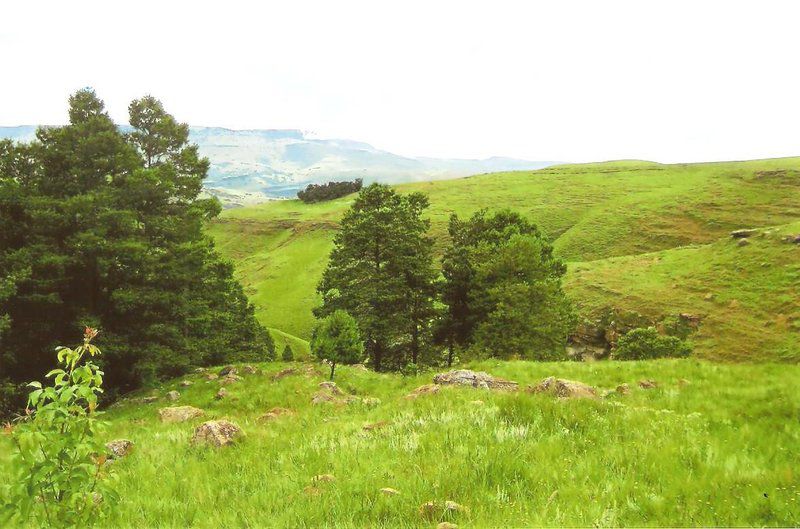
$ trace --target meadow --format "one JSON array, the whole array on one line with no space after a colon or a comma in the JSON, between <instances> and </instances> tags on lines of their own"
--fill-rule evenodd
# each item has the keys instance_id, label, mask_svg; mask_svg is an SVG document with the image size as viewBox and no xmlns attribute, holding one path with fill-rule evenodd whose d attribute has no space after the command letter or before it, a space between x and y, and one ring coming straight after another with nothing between
<instances>
[{"instance_id":1,"label":"meadow","mask_svg":"<svg viewBox=\"0 0 800 529\"><path fill-rule=\"evenodd\" d=\"M570 264L565 288L588 319L607 307L640 313L654 319L682 313L698 314L704 320L695 338L697 355L715 360L800 360L800 295L797 284L800 246L785 243L782 237L800 232L800 157L757 161L668 165L637 161L625 161L557 166L535 171L489 174L455 180L419 183L397 186L402 192L425 191L430 197L431 234L439 251L446 242L447 219L452 212L465 217L482 208L512 208L530 217L553 241L557 254ZM316 204L304 204L298 200L272 202L254 207L226 211L209 229L221 251L235 262L238 276L257 308L257 316L265 325L297 338L298 347L309 338L314 319L311 310L319 301L315 288L325 266L339 218L352 201L352 196ZM734 229L764 227L749 247L737 247L728 234Z\"/></svg>"},{"instance_id":2,"label":"meadow","mask_svg":"<svg viewBox=\"0 0 800 529\"><path fill-rule=\"evenodd\" d=\"M228 397L217 401L218 381L207 381L204 373L184 377L195 384L183 388L180 378L131 395L107 410L107 439L126 438L136 443L132 454L114 463L122 500L103 526L126 527L434 527L443 520L465 527L589 526L795 526L800 525L800 476L797 471L800 367L774 364L722 365L697 360L662 360L637 362L549 363L485 361L468 367L518 381L522 389L552 375L582 381L612 393L599 399L559 399L550 394L508 393L464 387L445 387L437 394L404 399L415 387L431 382L433 371L410 377L372 372L345 365L337 371L337 383L346 394L378 401L311 405L311 397L326 376L308 364L272 363L256 366L264 371L227 386ZM240 426L246 434L240 443L216 449L190 446L193 428L206 419L227 418ZM178 424L160 424L157 409L173 405L194 405L207 411L205 417ZM420 507L427 502L456 502L461 509L422 514ZM265 422L258 418L276 405L293 413ZM0 468L7 463L8 438L0 436ZM299 372L274 381L274 374L292 365ZM163 395L171 389L182 393L177 403L167 402ZM656 389L639 388L639 380L654 379ZM621 395L612 390L626 382L631 394ZM160 396L157 402L142 404L140 396ZM314 481L314 476L329 475L329 481ZM388 487L398 492L390 496L380 490Z\"/></svg>"}]
</instances>

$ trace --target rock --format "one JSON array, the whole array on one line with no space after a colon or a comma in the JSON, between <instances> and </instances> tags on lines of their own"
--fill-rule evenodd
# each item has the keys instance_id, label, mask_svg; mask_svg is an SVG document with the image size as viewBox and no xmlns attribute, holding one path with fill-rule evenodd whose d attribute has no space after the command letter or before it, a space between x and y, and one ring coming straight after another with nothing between
<instances>
[{"instance_id":1,"label":"rock","mask_svg":"<svg viewBox=\"0 0 800 529\"><path fill-rule=\"evenodd\" d=\"M161 421L164 423L183 422L204 415L204 411L198 408L190 406L179 406L177 407L169 407L160 409L159 414Z\"/></svg>"},{"instance_id":2,"label":"rock","mask_svg":"<svg viewBox=\"0 0 800 529\"><path fill-rule=\"evenodd\" d=\"M545 379L534 387L529 387L529 391L535 393L549 392L560 398L596 398L598 395L595 388L581 382L555 378L551 376Z\"/></svg>"},{"instance_id":3,"label":"rock","mask_svg":"<svg viewBox=\"0 0 800 529\"><path fill-rule=\"evenodd\" d=\"M623 384L618 385L615 390L616 393L620 395L626 395L630 394L630 388L628 384L627 383L623 383Z\"/></svg>"},{"instance_id":4,"label":"rock","mask_svg":"<svg viewBox=\"0 0 800 529\"><path fill-rule=\"evenodd\" d=\"M111 458L115 459L124 457L128 455L133 451L134 445L132 441L125 439L119 439L108 442L105 446Z\"/></svg>"},{"instance_id":5,"label":"rock","mask_svg":"<svg viewBox=\"0 0 800 529\"><path fill-rule=\"evenodd\" d=\"M381 400L375 397L366 397L361 400L362 405L369 408L374 408L380 405L381 404Z\"/></svg>"},{"instance_id":6,"label":"rock","mask_svg":"<svg viewBox=\"0 0 800 529\"><path fill-rule=\"evenodd\" d=\"M173 391L168 392L166 396L168 400L173 401L177 401L180 397L180 393L177 391L173 390Z\"/></svg>"},{"instance_id":7,"label":"rock","mask_svg":"<svg viewBox=\"0 0 800 529\"><path fill-rule=\"evenodd\" d=\"M639 387L643 389L653 389L658 387L658 385L655 381L651 380L640 380L638 383Z\"/></svg>"},{"instance_id":8,"label":"rock","mask_svg":"<svg viewBox=\"0 0 800 529\"><path fill-rule=\"evenodd\" d=\"M218 379L219 377L217 374L213 373L210 373L206 374L206 379L210 381Z\"/></svg>"},{"instance_id":9,"label":"rock","mask_svg":"<svg viewBox=\"0 0 800 529\"><path fill-rule=\"evenodd\" d=\"M464 506L452 501L447 500L444 505L444 510L452 512L466 512L469 510Z\"/></svg>"},{"instance_id":10,"label":"rock","mask_svg":"<svg viewBox=\"0 0 800 529\"><path fill-rule=\"evenodd\" d=\"M220 386L221 385L228 385L236 382L242 380L242 377L235 374L228 374L219 379Z\"/></svg>"},{"instance_id":11,"label":"rock","mask_svg":"<svg viewBox=\"0 0 800 529\"><path fill-rule=\"evenodd\" d=\"M183 387L188 387L194 384L192 383L194 382L187 380L183 380L180 385Z\"/></svg>"},{"instance_id":12,"label":"rock","mask_svg":"<svg viewBox=\"0 0 800 529\"><path fill-rule=\"evenodd\" d=\"M235 375L238 373L237 369L233 366L228 365L222 368L218 373L219 377L224 377L230 375Z\"/></svg>"},{"instance_id":13,"label":"rock","mask_svg":"<svg viewBox=\"0 0 800 529\"><path fill-rule=\"evenodd\" d=\"M293 410L287 408L279 407L274 407L258 418L259 421L269 421L277 419L283 416L288 416L296 414Z\"/></svg>"},{"instance_id":14,"label":"rock","mask_svg":"<svg viewBox=\"0 0 800 529\"><path fill-rule=\"evenodd\" d=\"M785 238L787 242L800 245L800 234L796 234L798 235L790 235Z\"/></svg>"},{"instance_id":15,"label":"rock","mask_svg":"<svg viewBox=\"0 0 800 529\"><path fill-rule=\"evenodd\" d=\"M678 380L678 384L680 387L684 387L690 385L690 383L687 379L683 379L683 378Z\"/></svg>"},{"instance_id":16,"label":"rock","mask_svg":"<svg viewBox=\"0 0 800 529\"><path fill-rule=\"evenodd\" d=\"M415 399L421 395L434 394L438 393L440 390L440 386L436 384L427 384L417 388L410 393L404 398L409 399Z\"/></svg>"},{"instance_id":17,"label":"rock","mask_svg":"<svg viewBox=\"0 0 800 529\"><path fill-rule=\"evenodd\" d=\"M306 495L314 497L319 496L322 494L322 490L318 487L312 486L306 486L303 490L303 491Z\"/></svg>"},{"instance_id":18,"label":"rock","mask_svg":"<svg viewBox=\"0 0 800 529\"><path fill-rule=\"evenodd\" d=\"M704 300L709 301L713 300L715 296L714 295L714 294L709 292L704 296Z\"/></svg>"},{"instance_id":19,"label":"rock","mask_svg":"<svg viewBox=\"0 0 800 529\"><path fill-rule=\"evenodd\" d=\"M245 373L250 374L257 374L258 370L254 367L250 365L245 365L242 369Z\"/></svg>"},{"instance_id":20,"label":"rock","mask_svg":"<svg viewBox=\"0 0 800 529\"><path fill-rule=\"evenodd\" d=\"M751 244L749 240L747 239L739 239L737 243L737 246L741 247L750 245Z\"/></svg>"},{"instance_id":21,"label":"rock","mask_svg":"<svg viewBox=\"0 0 800 529\"><path fill-rule=\"evenodd\" d=\"M157 401L159 397L157 396L150 396L142 398L142 402L146 404L151 403Z\"/></svg>"},{"instance_id":22,"label":"rock","mask_svg":"<svg viewBox=\"0 0 800 529\"><path fill-rule=\"evenodd\" d=\"M494 377L484 372L479 372L468 370L453 370L448 372L435 375L433 380L435 384L444 385L464 385L477 388L516 391L519 383Z\"/></svg>"},{"instance_id":23,"label":"rock","mask_svg":"<svg viewBox=\"0 0 800 529\"><path fill-rule=\"evenodd\" d=\"M458 525L448 522L439 522L441 523L437 524L436 529L458 529Z\"/></svg>"},{"instance_id":24,"label":"rock","mask_svg":"<svg viewBox=\"0 0 800 529\"><path fill-rule=\"evenodd\" d=\"M730 236L735 239L745 239L757 233L759 231L756 229L740 229L730 232Z\"/></svg>"},{"instance_id":25,"label":"rock","mask_svg":"<svg viewBox=\"0 0 800 529\"><path fill-rule=\"evenodd\" d=\"M321 389L329 391L332 395L342 395L344 394L334 381L324 381L318 385Z\"/></svg>"},{"instance_id":26,"label":"rock","mask_svg":"<svg viewBox=\"0 0 800 529\"><path fill-rule=\"evenodd\" d=\"M385 420L380 421L373 423L367 424L363 426L363 430L368 431L373 431L381 429L389 426L392 422Z\"/></svg>"},{"instance_id":27,"label":"rock","mask_svg":"<svg viewBox=\"0 0 800 529\"><path fill-rule=\"evenodd\" d=\"M430 519L439 518L442 508L438 503L433 501L430 501L425 503L420 506L419 511L420 516L426 519Z\"/></svg>"},{"instance_id":28,"label":"rock","mask_svg":"<svg viewBox=\"0 0 800 529\"><path fill-rule=\"evenodd\" d=\"M474 406L482 406L485 404L484 401L480 400L472 400L474 401L470 401L470 404Z\"/></svg>"},{"instance_id":29,"label":"rock","mask_svg":"<svg viewBox=\"0 0 800 529\"><path fill-rule=\"evenodd\" d=\"M272 381L277 381L288 376L296 374L299 372L297 368L291 367L282 370L272 376Z\"/></svg>"},{"instance_id":30,"label":"rock","mask_svg":"<svg viewBox=\"0 0 800 529\"><path fill-rule=\"evenodd\" d=\"M684 323L690 328L695 329L699 326L702 320L702 316L696 314L688 313L680 313L679 316L680 320Z\"/></svg>"},{"instance_id":31,"label":"rock","mask_svg":"<svg viewBox=\"0 0 800 529\"><path fill-rule=\"evenodd\" d=\"M195 369L194 372L200 374L198 373L203 373L207 370L206 369L202 367L199 367Z\"/></svg>"},{"instance_id":32,"label":"rock","mask_svg":"<svg viewBox=\"0 0 800 529\"><path fill-rule=\"evenodd\" d=\"M228 393L226 389L221 387L215 395L215 399L217 400L221 400L227 397Z\"/></svg>"},{"instance_id":33,"label":"rock","mask_svg":"<svg viewBox=\"0 0 800 529\"><path fill-rule=\"evenodd\" d=\"M336 480L335 476L331 474L320 474L322 475L317 475L312 478L312 483L316 484L321 483L330 483Z\"/></svg>"},{"instance_id":34,"label":"rock","mask_svg":"<svg viewBox=\"0 0 800 529\"><path fill-rule=\"evenodd\" d=\"M388 496L393 496L398 495L401 493L397 490L392 488L386 487L385 488L381 488L380 491L381 493Z\"/></svg>"},{"instance_id":35,"label":"rock","mask_svg":"<svg viewBox=\"0 0 800 529\"><path fill-rule=\"evenodd\" d=\"M362 363L358 363L360 364L353 364L352 367L354 370L363 371L369 371L369 369Z\"/></svg>"},{"instance_id":36,"label":"rock","mask_svg":"<svg viewBox=\"0 0 800 529\"><path fill-rule=\"evenodd\" d=\"M317 391L312 397L311 401L313 405L317 405L327 403L342 403L342 400L336 397L327 391Z\"/></svg>"},{"instance_id":37,"label":"rock","mask_svg":"<svg viewBox=\"0 0 800 529\"><path fill-rule=\"evenodd\" d=\"M196 428L190 442L194 445L206 445L216 447L222 447L233 443L240 439L243 435L242 430L235 424L226 420L215 420L205 422Z\"/></svg>"}]
</instances>

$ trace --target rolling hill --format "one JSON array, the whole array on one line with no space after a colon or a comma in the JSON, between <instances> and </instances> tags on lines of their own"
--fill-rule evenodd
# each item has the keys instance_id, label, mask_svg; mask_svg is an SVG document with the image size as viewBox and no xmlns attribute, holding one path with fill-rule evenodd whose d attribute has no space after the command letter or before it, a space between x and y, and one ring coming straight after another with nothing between
<instances>
[{"instance_id":1,"label":"rolling hill","mask_svg":"<svg viewBox=\"0 0 800 529\"><path fill-rule=\"evenodd\" d=\"M450 214L468 215L482 207L517 209L539 225L552 240L558 254L570 264L566 285L585 318L592 318L609 308L641 314L654 321L686 312L701 321L693 338L698 356L720 360L800 360L800 246L785 242L786 235L800 233L800 157L739 162L664 165L640 160L556 166L534 171L489 174L454 180L399 185L400 191L424 191L430 196L432 233L439 248L446 242L446 222ZM337 222L353 198L346 197L330 202L308 205L295 201L279 201L225 212L209 229L222 252L235 262L239 274L264 324L306 340L313 324L311 309L318 301L314 288L326 264ZM728 236L731 230L754 227L765 228L746 246L739 246Z\"/></svg>"}]
</instances>

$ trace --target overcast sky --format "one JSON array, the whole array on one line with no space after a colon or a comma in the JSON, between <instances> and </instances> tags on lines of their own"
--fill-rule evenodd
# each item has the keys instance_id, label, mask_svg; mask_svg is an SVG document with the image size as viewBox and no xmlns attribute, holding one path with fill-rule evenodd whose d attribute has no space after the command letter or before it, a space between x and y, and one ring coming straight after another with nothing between
<instances>
[{"instance_id":1,"label":"overcast sky","mask_svg":"<svg viewBox=\"0 0 800 529\"><path fill-rule=\"evenodd\" d=\"M191 124L244 128L300 128L320 136L361 140L395 153L414 156L477 157L500 155L539 160L579 161L637 158L666 162L757 158L800 154L800 2L796 1L521 1L330 1L187 2L138 0L125 2L51 1L4 1L0 15L0 125L64 123L68 94L87 85L95 88L117 121L126 121L129 100L151 92L178 118Z\"/></svg>"}]
</instances>

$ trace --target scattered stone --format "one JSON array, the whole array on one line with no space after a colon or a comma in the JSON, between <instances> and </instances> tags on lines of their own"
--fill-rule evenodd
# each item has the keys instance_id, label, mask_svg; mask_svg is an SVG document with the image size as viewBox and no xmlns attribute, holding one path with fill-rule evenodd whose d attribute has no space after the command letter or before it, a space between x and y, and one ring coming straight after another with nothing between
<instances>
[{"instance_id":1,"label":"scattered stone","mask_svg":"<svg viewBox=\"0 0 800 529\"><path fill-rule=\"evenodd\" d=\"M332 395L342 395L344 394L334 381L325 381L318 384L321 389L329 391Z\"/></svg>"},{"instance_id":2,"label":"scattered stone","mask_svg":"<svg viewBox=\"0 0 800 529\"><path fill-rule=\"evenodd\" d=\"M237 369L233 366L228 365L222 368L218 373L219 377L224 377L230 375L235 375L238 373Z\"/></svg>"},{"instance_id":3,"label":"scattered stone","mask_svg":"<svg viewBox=\"0 0 800 529\"><path fill-rule=\"evenodd\" d=\"M204 415L204 411L198 408L190 406L178 406L176 407L169 407L160 409L159 414L161 421L165 423L182 422Z\"/></svg>"},{"instance_id":4,"label":"scattered stone","mask_svg":"<svg viewBox=\"0 0 800 529\"><path fill-rule=\"evenodd\" d=\"M405 399L415 399L422 395L433 394L437 394L440 390L440 386L436 384L427 384L417 388L407 395L406 395Z\"/></svg>"},{"instance_id":5,"label":"scattered stone","mask_svg":"<svg viewBox=\"0 0 800 529\"><path fill-rule=\"evenodd\" d=\"M623 383L623 384L618 385L615 390L616 393L620 395L626 395L630 394L630 388L628 384L627 383Z\"/></svg>"},{"instance_id":6,"label":"scattered stone","mask_svg":"<svg viewBox=\"0 0 800 529\"><path fill-rule=\"evenodd\" d=\"M439 522L441 523L437 524L436 529L458 529L458 525L448 522Z\"/></svg>"},{"instance_id":7,"label":"scattered stone","mask_svg":"<svg viewBox=\"0 0 800 529\"><path fill-rule=\"evenodd\" d=\"M737 241L737 246L742 247L747 246L751 244L749 240L747 239L739 239L738 243Z\"/></svg>"},{"instance_id":8,"label":"scattered stone","mask_svg":"<svg viewBox=\"0 0 800 529\"><path fill-rule=\"evenodd\" d=\"M246 365L242 368L245 373L250 374L256 374L258 373L258 369L250 365Z\"/></svg>"},{"instance_id":9,"label":"scattered stone","mask_svg":"<svg viewBox=\"0 0 800 529\"><path fill-rule=\"evenodd\" d=\"M227 385L242 380L242 377L235 374L228 374L219 379L219 383L222 385Z\"/></svg>"},{"instance_id":10,"label":"scattered stone","mask_svg":"<svg viewBox=\"0 0 800 529\"><path fill-rule=\"evenodd\" d=\"M200 374L198 373L203 373L207 370L206 369L202 367L199 367L195 369L194 372Z\"/></svg>"},{"instance_id":11,"label":"scattered stone","mask_svg":"<svg viewBox=\"0 0 800 529\"><path fill-rule=\"evenodd\" d=\"M215 399L217 400L221 400L227 397L228 393L228 391L224 388L220 388L216 394L215 395Z\"/></svg>"},{"instance_id":12,"label":"scattered stone","mask_svg":"<svg viewBox=\"0 0 800 529\"><path fill-rule=\"evenodd\" d=\"M243 435L242 430L235 424L226 420L215 420L213 421L208 421L202 424L195 429L191 442L194 445L203 444L216 447L222 447L233 443L240 439Z\"/></svg>"},{"instance_id":13,"label":"scattered stone","mask_svg":"<svg viewBox=\"0 0 800 529\"><path fill-rule=\"evenodd\" d=\"M448 372L435 375L433 380L435 384L444 385L465 385L477 388L516 391L519 383L494 377L484 372L478 372L470 370L453 370Z\"/></svg>"},{"instance_id":14,"label":"scattered stone","mask_svg":"<svg viewBox=\"0 0 800 529\"><path fill-rule=\"evenodd\" d=\"M729 308L738 308L740 304L738 300L734 299L729 302Z\"/></svg>"},{"instance_id":15,"label":"scattered stone","mask_svg":"<svg viewBox=\"0 0 800 529\"><path fill-rule=\"evenodd\" d=\"M373 431L381 429L389 426L392 422L385 420L380 421L373 423L367 424L363 426L363 430L368 431Z\"/></svg>"},{"instance_id":16,"label":"scattered stone","mask_svg":"<svg viewBox=\"0 0 800 529\"><path fill-rule=\"evenodd\" d=\"M704 300L709 301L713 300L715 296L714 295L714 294L709 292L704 296Z\"/></svg>"},{"instance_id":17,"label":"scattered stone","mask_svg":"<svg viewBox=\"0 0 800 529\"><path fill-rule=\"evenodd\" d=\"M427 519L431 519L438 518L442 509L438 502L430 501L425 503L420 506L419 511L420 516Z\"/></svg>"},{"instance_id":18,"label":"scattered stone","mask_svg":"<svg viewBox=\"0 0 800 529\"><path fill-rule=\"evenodd\" d=\"M446 511L455 512L466 512L468 509L464 506L457 503L453 501L445 501L444 507Z\"/></svg>"},{"instance_id":19,"label":"scattered stone","mask_svg":"<svg viewBox=\"0 0 800 529\"><path fill-rule=\"evenodd\" d=\"M180 385L183 387L188 387L194 384L192 383L194 382L187 380L183 380Z\"/></svg>"},{"instance_id":20,"label":"scattered stone","mask_svg":"<svg viewBox=\"0 0 800 529\"><path fill-rule=\"evenodd\" d=\"M291 367L282 370L272 376L272 381L277 381L281 379L291 375L298 374L299 370L295 367Z\"/></svg>"},{"instance_id":21,"label":"scattered stone","mask_svg":"<svg viewBox=\"0 0 800 529\"><path fill-rule=\"evenodd\" d=\"M529 387L528 391L535 393L549 392L560 398L596 398L598 395L595 388L581 382L555 378L551 376L545 379L534 387Z\"/></svg>"},{"instance_id":22,"label":"scattered stone","mask_svg":"<svg viewBox=\"0 0 800 529\"><path fill-rule=\"evenodd\" d=\"M293 410L287 408L279 407L274 407L258 418L259 421L269 421L277 419L283 416L288 416L296 414Z\"/></svg>"},{"instance_id":23,"label":"scattered stone","mask_svg":"<svg viewBox=\"0 0 800 529\"><path fill-rule=\"evenodd\" d=\"M177 401L180 397L180 393L177 391L173 390L173 391L168 392L166 396L168 400L173 401Z\"/></svg>"},{"instance_id":24,"label":"scattered stone","mask_svg":"<svg viewBox=\"0 0 800 529\"><path fill-rule=\"evenodd\" d=\"M369 371L369 370L365 364L359 363L360 364L356 364L352 365L352 368L356 370L363 371Z\"/></svg>"},{"instance_id":25,"label":"scattered stone","mask_svg":"<svg viewBox=\"0 0 800 529\"><path fill-rule=\"evenodd\" d=\"M482 406L485 404L484 401L480 400L472 400L474 401L470 401L470 404L474 406Z\"/></svg>"},{"instance_id":26,"label":"scattered stone","mask_svg":"<svg viewBox=\"0 0 800 529\"><path fill-rule=\"evenodd\" d=\"M207 374L206 375L206 379L210 381L212 381L218 379L219 377L217 374L213 373L209 373Z\"/></svg>"},{"instance_id":27,"label":"scattered stone","mask_svg":"<svg viewBox=\"0 0 800 529\"><path fill-rule=\"evenodd\" d=\"M681 378L681 379L678 380L678 384L680 387L684 387L690 385L690 382L686 379Z\"/></svg>"},{"instance_id":28,"label":"scattered stone","mask_svg":"<svg viewBox=\"0 0 800 529\"><path fill-rule=\"evenodd\" d=\"M735 239L745 239L757 233L759 231L756 229L740 229L730 232L730 236Z\"/></svg>"},{"instance_id":29,"label":"scattered stone","mask_svg":"<svg viewBox=\"0 0 800 529\"><path fill-rule=\"evenodd\" d=\"M330 474L320 474L322 475L317 475L312 478L312 483L330 483L335 481L336 479L334 475Z\"/></svg>"},{"instance_id":30,"label":"scattered stone","mask_svg":"<svg viewBox=\"0 0 800 529\"><path fill-rule=\"evenodd\" d=\"M157 401L159 397L157 396L150 396L142 398L142 402L146 404L151 403Z\"/></svg>"},{"instance_id":31,"label":"scattered stone","mask_svg":"<svg viewBox=\"0 0 800 529\"><path fill-rule=\"evenodd\" d=\"M124 457L128 455L133 451L134 445L132 441L125 439L119 439L108 442L105 446L111 458L116 459Z\"/></svg>"},{"instance_id":32,"label":"scattered stone","mask_svg":"<svg viewBox=\"0 0 800 529\"><path fill-rule=\"evenodd\" d=\"M796 234L798 235L790 235L785 238L787 242L800 245L800 234Z\"/></svg>"},{"instance_id":33,"label":"scattered stone","mask_svg":"<svg viewBox=\"0 0 800 529\"><path fill-rule=\"evenodd\" d=\"M387 487L379 489L381 490L379 491L385 495L390 496L400 495L399 494L401 493L397 490L392 488Z\"/></svg>"},{"instance_id":34,"label":"scattered stone","mask_svg":"<svg viewBox=\"0 0 800 529\"><path fill-rule=\"evenodd\" d=\"M374 408L380 405L382 401L378 398L374 397L366 397L361 400L361 403L366 407L370 408Z\"/></svg>"},{"instance_id":35,"label":"scattered stone","mask_svg":"<svg viewBox=\"0 0 800 529\"><path fill-rule=\"evenodd\" d=\"M314 497L319 496L322 494L322 490L318 487L312 486L306 486L303 490L303 491L306 495Z\"/></svg>"},{"instance_id":36,"label":"scattered stone","mask_svg":"<svg viewBox=\"0 0 800 529\"><path fill-rule=\"evenodd\" d=\"M658 383L653 380L648 379L646 380L640 380L638 383L639 387L643 389L653 389L658 387Z\"/></svg>"}]
</instances>

